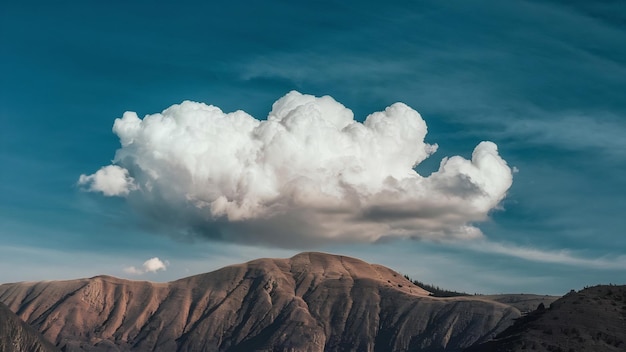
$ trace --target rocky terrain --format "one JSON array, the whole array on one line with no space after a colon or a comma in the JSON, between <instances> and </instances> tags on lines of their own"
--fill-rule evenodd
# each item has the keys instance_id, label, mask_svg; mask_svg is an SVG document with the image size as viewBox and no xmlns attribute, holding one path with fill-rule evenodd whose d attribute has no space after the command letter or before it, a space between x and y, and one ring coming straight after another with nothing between
<instances>
[{"instance_id":1,"label":"rocky terrain","mask_svg":"<svg viewBox=\"0 0 626 352\"><path fill-rule=\"evenodd\" d=\"M555 351L559 352L588 351L626 351L626 286L615 286L603 285L584 289L578 292L573 291L554 302L548 308L541 307L518 320L515 324L499 335L495 340L480 344L466 350L468 352L478 352Z\"/></svg>"},{"instance_id":2,"label":"rocky terrain","mask_svg":"<svg viewBox=\"0 0 626 352\"><path fill-rule=\"evenodd\" d=\"M7 307L0 302L0 352L56 352L61 351L52 344L44 339L39 332L24 322L18 317Z\"/></svg>"},{"instance_id":3,"label":"rocky terrain","mask_svg":"<svg viewBox=\"0 0 626 352\"><path fill-rule=\"evenodd\" d=\"M479 296L444 298L429 297L429 293L390 269L348 257L317 253L303 253L288 259L262 259L167 283L137 282L102 276L81 280L0 284L0 301L64 351L373 351L459 351L473 344L489 340L511 325L520 315L518 308Z\"/></svg>"}]
</instances>

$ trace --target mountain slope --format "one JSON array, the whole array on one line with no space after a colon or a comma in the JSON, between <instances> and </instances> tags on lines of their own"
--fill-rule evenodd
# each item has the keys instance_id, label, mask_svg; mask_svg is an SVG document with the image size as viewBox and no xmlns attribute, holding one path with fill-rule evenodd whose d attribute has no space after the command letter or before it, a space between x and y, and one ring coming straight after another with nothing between
<instances>
[{"instance_id":1,"label":"mountain slope","mask_svg":"<svg viewBox=\"0 0 626 352\"><path fill-rule=\"evenodd\" d=\"M475 297L439 298L428 297L428 292L406 280L402 275L382 266L369 264L354 258L318 253L303 253L288 259L261 259L168 283L156 283L129 281L103 276L80 280L8 284L0 285L0 299L21 317L40 330L43 335L67 351L242 351L294 350L299 351L397 351L412 350L435 351L454 351L491 338L507 327L520 315L518 310L507 305Z\"/></svg>"},{"instance_id":2,"label":"mountain slope","mask_svg":"<svg viewBox=\"0 0 626 352\"><path fill-rule=\"evenodd\" d=\"M34 329L24 322L18 317L4 304L0 303L0 352L55 352L59 351L54 345L47 341Z\"/></svg>"},{"instance_id":3,"label":"mountain slope","mask_svg":"<svg viewBox=\"0 0 626 352\"><path fill-rule=\"evenodd\" d=\"M466 352L495 352L532 350L537 351L626 351L626 286L609 286L605 285L588 288L578 292L573 291L559 299L550 305L549 309L539 309L522 318L492 341L469 348Z\"/></svg>"}]
</instances>

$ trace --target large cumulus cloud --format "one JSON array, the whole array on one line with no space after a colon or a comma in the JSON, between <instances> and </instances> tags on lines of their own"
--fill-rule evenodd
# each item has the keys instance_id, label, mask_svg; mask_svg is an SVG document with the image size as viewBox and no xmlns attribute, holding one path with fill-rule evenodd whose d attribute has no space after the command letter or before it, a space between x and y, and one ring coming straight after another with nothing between
<instances>
[{"instance_id":1,"label":"large cumulus cloud","mask_svg":"<svg viewBox=\"0 0 626 352\"><path fill-rule=\"evenodd\" d=\"M114 123L113 132L119 136L121 144L112 163L91 175L81 175L78 182L88 191L102 192L106 196L126 197L132 205L153 222L168 226L171 232L231 241L299 247L328 242L374 241L393 236L439 239L482 237L480 230L471 224L484 220L505 196L512 182L511 170L500 156L494 142L482 142L474 149L471 160L456 156L442 159L439 170L427 177L418 174L413 168L434 153L438 147L424 142L428 127L418 112L400 102L368 116L363 123L355 121L352 111L328 96L316 97L292 91L274 103L266 120L259 120L242 111L225 113L215 106L187 101L141 119L133 112L127 112Z\"/></svg>"}]
</instances>

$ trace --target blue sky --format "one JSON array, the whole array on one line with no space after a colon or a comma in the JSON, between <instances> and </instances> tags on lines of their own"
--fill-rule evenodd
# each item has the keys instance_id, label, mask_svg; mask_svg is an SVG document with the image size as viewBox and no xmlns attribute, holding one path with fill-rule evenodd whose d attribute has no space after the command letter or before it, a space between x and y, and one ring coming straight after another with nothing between
<instances>
[{"instance_id":1,"label":"blue sky","mask_svg":"<svg viewBox=\"0 0 626 352\"><path fill-rule=\"evenodd\" d=\"M624 283L626 272L626 180L626 5L619 1L580 2L562 1L435 1L343 2L318 1L305 4L283 1L217 3L184 1L175 5L158 1L108 2L25 2L0 4L0 164L0 282L73 278L106 274L137 279L164 281L259 257L283 257L309 249L345 254L383 264L423 281L468 292L529 292L562 294L571 289L599 283ZM439 150L416 168L424 176L436 170L443 157L457 155L469 158L474 147L484 139L497 143L501 157L518 170L500 210L491 211L489 220L475 224L485 233L482 240L443 241L398 239L373 243L324 244L309 248L285 249L263 244L183 238L153 223L122 198L111 198L81 190L77 183L80 174L91 174L110 163L121 144L112 130L113 121L127 111L136 111L140 118L186 100L213 104L228 113L240 109L258 118L265 118L276 100L293 90L318 96L329 95L353 111L357 121L398 101L418 110L428 125L427 143L438 143ZM168 262L167 270L131 276L124 268L137 267L153 256Z\"/></svg>"}]
</instances>

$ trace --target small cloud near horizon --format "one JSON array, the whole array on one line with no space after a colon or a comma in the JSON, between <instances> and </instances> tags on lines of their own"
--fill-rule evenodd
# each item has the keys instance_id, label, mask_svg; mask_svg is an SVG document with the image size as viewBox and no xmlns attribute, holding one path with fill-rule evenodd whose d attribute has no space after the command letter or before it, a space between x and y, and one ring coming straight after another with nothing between
<instances>
[{"instance_id":1,"label":"small cloud near horizon","mask_svg":"<svg viewBox=\"0 0 626 352\"><path fill-rule=\"evenodd\" d=\"M125 267L123 270L125 273L133 275L142 275L148 273L155 273L159 271L165 271L169 265L169 261L161 261L158 257L154 257L147 260L143 263L141 268L137 268L134 266Z\"/></svg>"}]
</instances>

